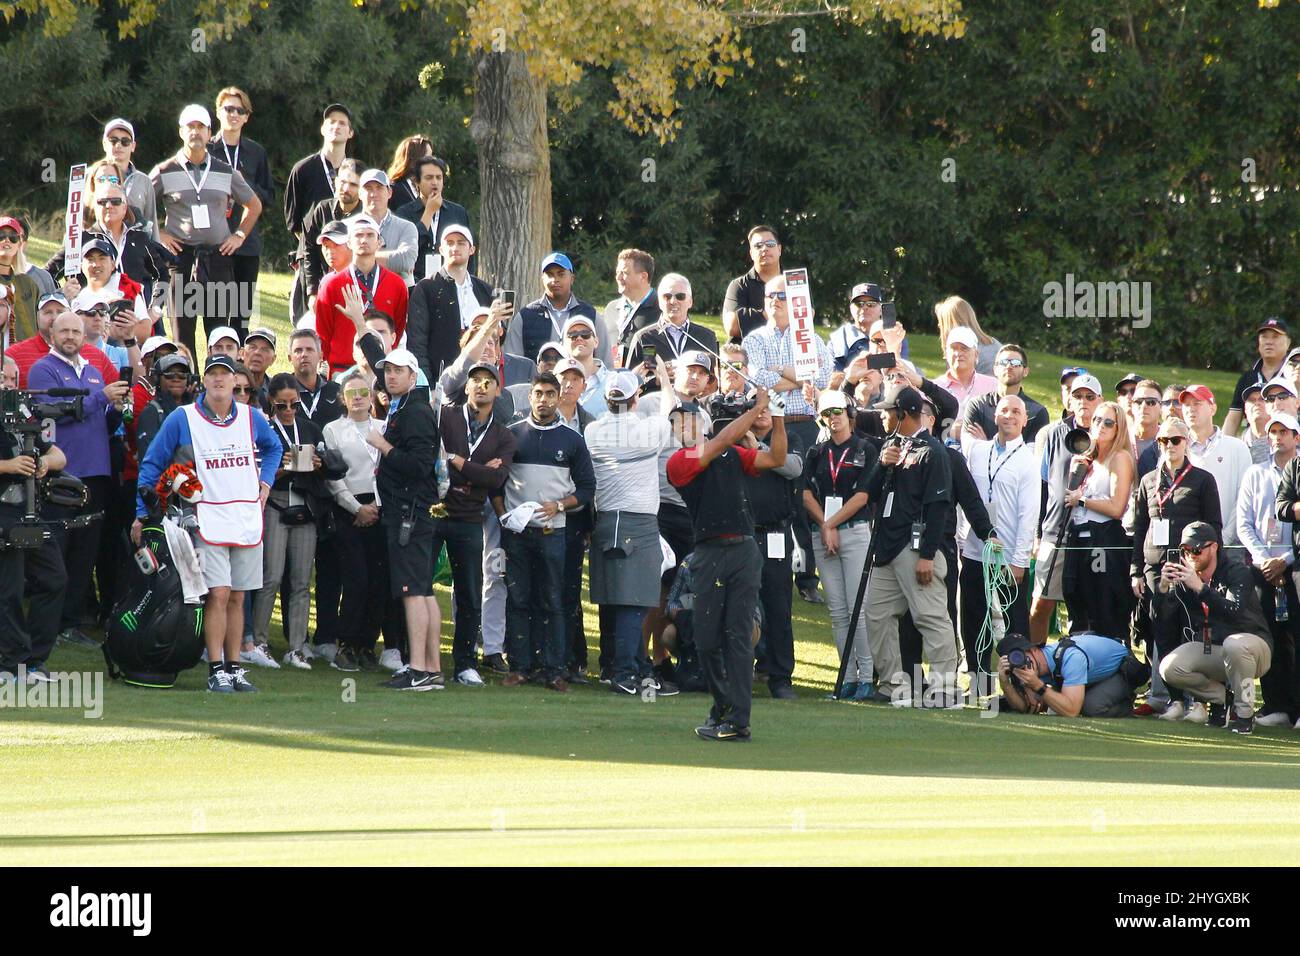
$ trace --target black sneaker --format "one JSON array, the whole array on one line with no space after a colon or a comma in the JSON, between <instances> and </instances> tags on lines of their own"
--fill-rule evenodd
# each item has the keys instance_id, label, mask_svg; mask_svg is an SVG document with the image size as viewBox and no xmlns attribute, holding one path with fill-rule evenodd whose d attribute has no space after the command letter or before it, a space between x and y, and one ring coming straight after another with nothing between
<instances>
[{"instance_id":1,"label":"black sneaker","mask_svg":"<svg viewBox=\"0 0 1300 956\"><path fill-rule=\"evenodd\" d=\"M351 673L361 671L360 665L350 650L346 648L340 648L331 662L331 667L338 670Z\"/></svg>"},{"instance_id":2,"label":"black sneaker","mask_svg":"<svg viewBox=\"0 0 1300 956\"><path fill-rule=\"evenodd\" d=\"M798 695L793 689L791 685L782 683L770 686L771 698L779 700L792 700L797 699Z\"/></svg>"},{"instance_id":3,"label":"black sneaker","mask_svg":"<svg viewBox=\"0 0 1300 956\"><path fill-rule=\"evenodd\" d=\"M665 697L678 695L680 691L679 687L675 683L655 677L650 677L642 679L642 688L653 687L656 696L661 696Z\"/></svg>"},{"instance_id":4,"label":"black sneaker","mask_svg":"<svg viewBox=\"0 0 1300 956\"><path fill-rule=\"evenodd\" d=\"M1253 715L1244 717L1234 713L1231 717L1226 728L1232 733L1242 735L1252 735L1255 723L1255 719Z\"/></svg>"},{"instance_id":5,"label":"black sneaker","mask_svg":"<svg viewBox=\"0 0 1300 956\"><path fill-rule=\"evenodd\" d=\"M624 694L630 696L638 696L640 692L640 688L637 681L633 678L625 678L618 680L611 680L609 683L611 691Z\"/></svg>"},{"instance_id":6,"label":"black sneaker","mask_svg":"<svg viewBox=\"0 0 1300 956\"><path fill-rule=\"evenodd\" d=\"M810 604L820 605L825 603L816 585L806 587L798 588L801 599Z\"/></svg>"},{"instance_id":7,"label":"black sneaker","mask_svg":"<svg viewBox=\"0 0 1300 956\"><path fill-rule=\"evenodd\" d=\"M482 659L482 668L493 672L505 674L509 673L509 668L502 654L498 654L484 655Z\"/></svg>"},{"instance_id":8,"label":"black sneaker","mask_svg":"<svg viewBox=\"0 0 1300 956\"><path fill-rule=\"evenodd\" d=\"M230 673L233 689L238 693L253 693L257 692L257 688L248 681L244 668L238 668Z\"/></svg>"},{"instance_id":9,"label":"black sneaker","mask_svg":"<svg viewBox=\"0 0 1300 956\"><path fill-rule=\"evenodd\" d=\"M599 675L599 683L605 685L610 685L612 682L612 673L609 669L601 668Z\"/></svg>"},{"instance_id":10,"label":"black sneaker","mask_svg":"<svg viewBox=\"0 0 1300 956\"><path fill-rule=\"evenodd\" d=\"M356 662L362 671L373 672L380 670L380 664L378 658L373 649L366 649L356 656Z\"/></svg>"},{"instance_id":11,"label":"black sneaker","mask_svg":"<svg viewBox=\"0 0 1300 956\"><path fill-rule=\"evenodd\" d=\"M409 669L399 674L395 675L392 679L381 683L383 687L400 690L406 690L410 689L413 680L412 671Z\"/></svg>"},{"instance_id":12,"label":"black sneaker","mask_svg":"<svg viewBox=\"0 0 1300 956\"><path fill-rule=\"evenodd\" d=\"M1225 704L1211 703L1208 709L1208 715L1207 726L1215 728L1224 728L1229 726L1227 718L1227 709Z\"/></svg>"},{"instance_id":13,"label":"black sneaker","mask_svg":"<svg viewBox=\"0 0 1300 956\"><path fill-rule=\"evenodd\" d=\"M750 729L738 727L729 721L722 721L714 725L708 723L695 729L695 733L702 739L723 742L749 742L751 738Z\"/></svg>"},{"instance_id":14,"label":"black sneaker","mask_svg":"<svg viewBox=\"0 0 1300 956\"><path fill-rule=\"evenodd\" d=\"M670 657L658 664L654 665L653 670L654 675L658 680L673 683L677 682L675 666Z\"/></svg>"},{"instance_id":15,"label":"black sneaker","mask_svg":"<svg viewBox=\"0 0 1300 956\"><path fill-rule=\"evenodd\" d=\"M411 672L412 676L409 685L401 689L421 692L433 690L441 690L445 688L445 682L440 672Z\"/></svg>"},{"instance_id":16,"label":"black sneaker","mask_svg":"<svg viewBox=\"0 0 1300 956\"><path fill-rule=\"evenodd\" d=\"M99 649L100 643L85 635L79 628L70 628L61 632L56 639L58 643L75 646Z\"/></svg>"}]
</instances>

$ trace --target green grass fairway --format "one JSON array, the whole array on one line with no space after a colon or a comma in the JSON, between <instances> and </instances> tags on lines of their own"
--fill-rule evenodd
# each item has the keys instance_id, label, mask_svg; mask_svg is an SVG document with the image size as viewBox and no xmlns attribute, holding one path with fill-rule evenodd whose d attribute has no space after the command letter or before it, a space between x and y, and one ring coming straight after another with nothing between
<instances>
[{"instance_id":1,"label":"green grass fairway","mask_svg":"<svg viewBox=\"0 0 1300 956\"><path fill-rule=\"evenodd\" d=\"M1021 865L1028 861L1144 868L1293 863L1300 854L1300 732L1262 729L1250 740L1199 727L1133 720L1085 721L1015 715L910 711L824 701L836 671L826 611L795 599L799 701L776 703L757 688L751 744L706 744L691 733L708 711L704 694L647 701L618 697L596 684L562 696L536 688L452 688L429 694L401 694L377 687L380 674L345 675L318 664L314 671L253 672L260 695L220 697L204 692L202 668L186 673L170 692L107 685L101 719L85 719L79 710L0 710L0 856L10 864L759 864L776 863ZM1054 408L1060 356L1034 352L1033 394ZM287 276L270 275L261 284L272 327L287 330ZM50 663L55 671L103 670L98 654L59 647ZM1216 391L1231 389L1233 374L1151 369L1161 380L1207 380ZM936 338L913 335L914 356L931 375L940 370ZM445 656L450 654L446 588L442 589ZM1127 369L1099 367L1107 387ZM272 648L285 651L277 624Z\"/></svg>"}]
</instances>

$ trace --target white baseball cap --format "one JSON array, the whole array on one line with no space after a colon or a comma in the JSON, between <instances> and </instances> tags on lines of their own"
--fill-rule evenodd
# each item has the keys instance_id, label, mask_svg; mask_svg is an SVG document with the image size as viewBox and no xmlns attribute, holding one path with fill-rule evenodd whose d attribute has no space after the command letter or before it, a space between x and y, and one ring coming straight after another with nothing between
<instances>
[{"instance_id":1,"label":"white baseball cap","mask_svg":"<svg viewBox=\"0 0 1300 956\"><path fill-rule=\"evenodd\" d=\"M1261 389L1261 393L1266 392L1271 388L1277 387L1285 390L1294 397L1297 397L1297 391L1294 385L1286 378L1280 376L1272 379L1263 385Z\"/></svg>"},{"instance_id":2,"label":"white baseball cap","mask_svg":"<svg viewBox=\"0 0 1300 956\"><path fill-rule=\"evenodd\" d=\"M978 348L978 340L975 334L970 328L963 326L957 326L950 331L947 337L946 345L960 344L972 349Z\"/></svg>"},{"instance_id":3,"label":"white baseball cap","mask_svg":"<svg viewBox=\"0 0 1300 956\"><path fill-rule=\"evenodd\" d=\"M377 168L372 168L364 171L361 176L358 185L362 187L374 181L390 188L391 184L385 171Z\"/></svg>"},{"instance_id":4,"label":"white baseball cap","mask_svg":"<svg viewBox=\"0 0 1300 956\"><path fill-rule=\"evenodd\" d=\"M850 402L844 392L836 389L826 389L820 393L817 405L818 418L829 409L839 409L848 410Z\"/></svg>"},{"instance_id":5,"label":"white baseball cap","mask_svg":"<svg viewBox=\"0 0 1300 956\"><path fill-rule=\"evenodd\" d=\"M183 109L179 118L179 127L185 127L194 122L201 122L206 126L210 128L213 124L209 113L205 107L197 104L190 104Z\"/></svg>"},{"instance_id":6,"label":"white baseball cap","mask_svg":"<svg viewBox=\"0 0 1300 956\"><path fill-rule=\"evenodd\" d=\"M376 364L376 368L388 364L405 367L417 372L419 368L418 360L408 349L398 348L392 351Z\"/></svg>"},{"instance_id":7,"label":"white baseball cap","mask_svg":"<svg viewBox=\"0 0 1300 956\"><path fill-rule=\"evenodd\" d=\"M346 220L349 236L355 235L359 231L363 229L370 229L379 235L380 229L376 221L370 216L363 213L354 216Z\"/></svg>"},{"instance_id":8,"label":"white baseball cap","mask_svg":"<svg viewBox=\"0 0 1300 956\"><path fill-rule=\"evenodd\" d=\"M107 137L112 130L117 129L123 129L128 132L133 140L136 138L133 126L129 121L123 118L116 118L111 120L104 126L103 137Z\"/></svg>"},{"instance_id":9,"label":"white baseball cap","mask_svg":"<svg viewBox=\"0 0 1300 956\"><path fill-rule=\"evenodd\" d=\"M564 347L558 342L551 341L543 344L539 350L536 358L539 363L542 359L542 355L549 351L553 350L557 352L562 359L564 356Z\"/></svg>"},{"instance_id":10,"label":"white baseball cap","mask_svg":"<svg viewBox=\"0 0 1300 956\"><path fill-rule=\"evenodd\" d=\"M1266 426L1266 431L1275 423L1280 423L1293 432L1300 433L1300 424L1295 417L1284 412L1274 412L1270 417Z\"/></svg>"},{"instance_id":11,"label":"white baseball cap","mask_svg":"<svg viewBox=\"0 0 1300 956\"><path fill-rule=\"evenodd\" d=\"M1090 374L1086 374L1075 377L1070 388L1071 394L1085 388L1092 390L1095 394L1099 396L1103 395L1102 387L1098 379L1094 376Z\"/></svg>"},{"instance_id":12,"label":"white baseball cap","mask_svg":"<svg viewBox=\"0 0 1300 956\"><path fill-rule=\"evenodd\" d=\"M558 362L552 372L558 377L565 372L576 372L580 374L586 379L586 373L584 367L574 359L566 358Z\"/></svg>"},{"instance_id":13,"label":"white baseball cap","mask_svg":"<svg viewBox=\"0 0 1300 956\"><path fill-rule=\"evenodd\" d=\"M683 370L693 365L702 367L711 372L713 371L713 362L711 357L706 352L695 350L682 353L676 360L677 367Z\"/></svg>"},{"instance_id":14,"label":"white baseball cap","mask_svg":"<svg viewBox=\"0 0 1300 956\"><path fill-rule=\"evenodd\" d=\"M440 242L445 240L448 235L452 233L458 233L464 236L470 245L474 245L475 243L472 233L468 226L454 223L444 227L440 235Z\"/></svg>"},{"instance_id":15,"label":"white baseball cap","mask_svg":"<svg viewBox=\"0 0 1300 956\"><path fill-rule=\"evenodd\" d=\"M614 374L606 381L604 392L605 398L617 401L627 401L637 394L641 386L640 378L634 373L624 370Z\"/></svg>"},{"instance_id":16,"label":"white baseball cap","mask_svg":"<svg viewBox=\"0 0 1300 956\"><path fill-rule=\"evenodd\" d=\"M227 326L222 326L215 329L209 334L208 341L208 348L210 349L219 341L225 338L233 339L237 345L241 342L237 331L231 327Z\"/></svg>"},{"instance_id":17,"label":"white baseball cap","mask_svg":"<svg viewBox=\"0 0 1300 956\"><path fill-rule=\"evenodd\" d=\"M140 349L142 358L147 357L159 348L165 346L171 346L175 349L176 345L164 336L159 336L155 335L150 337L145 340Z\"/></svg>"}]
</instances>

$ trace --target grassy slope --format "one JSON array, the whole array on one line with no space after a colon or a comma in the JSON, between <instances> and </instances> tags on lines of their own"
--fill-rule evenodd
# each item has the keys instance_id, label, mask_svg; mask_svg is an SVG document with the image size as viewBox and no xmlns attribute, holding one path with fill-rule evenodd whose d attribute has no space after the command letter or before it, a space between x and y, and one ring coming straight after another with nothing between
<instances>
[{"instance_id":1,"label":"grassy slope","mask_svg":"<svg viewBox=\"0 0 1300 956\"><path fill-rule=\"evenodd\" d=\"M821 701L835 674L825 610L795 601L799 700L779 705L758 693L751 746L708 746L688 731L704 714L705 698L694 694L649 703L615 698L601 687L578 688L565 699L534 689L452 689L432 695L398 695L376 688L374 675L356 674L355 703L343 702L344 676L332 671L255 673L262 695L231 699L206 695L197 669L167 693L108 686L102 719L86 721L77 711L0 711L1 847L10 862L191 863L761 863L765 862L1008 863L1025 819L1055 822L1054 863L1210 863L1241 852L1260 864L1295 860L1299 817L1295 736L1269 730L1246 742L1201 728L1132 721L1062 721L1020 716L908 712ZM264 279L274 327L287 329L285 276ZM60 648L53 663L61 670L99 669L94 653ZM921 366L937 372L938 350L934 337L912 336ZM1033 367L1055 371L1064 360L1034 352ZM1228 376L1205 376L1212 388L1231 387ZM1125 371L1108 368L1106 383Z\"/></svg>"}]
</instances>

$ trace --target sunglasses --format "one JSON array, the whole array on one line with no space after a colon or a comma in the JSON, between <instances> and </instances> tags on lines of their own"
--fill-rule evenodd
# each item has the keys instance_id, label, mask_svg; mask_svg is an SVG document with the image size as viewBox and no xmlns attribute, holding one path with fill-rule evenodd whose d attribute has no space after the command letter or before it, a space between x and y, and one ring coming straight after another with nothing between
<instances>
[{"instance_id":1,"label":"sunglasses","mask_svg":"<svg viewBox=\"0 0 1300 956\"><path fill-rule=\"evenodd\" d=\"M134 140L128 136L108 136L106 138L109 143L114 146L121 146L123 147L131 145Z\"/></svg>"},{"instance_id":2,"label":"sunglasses","mask_svg":"<svg viewBox=\"0 0 1300 956\"><path fill-rule=\"evenodd\" d=\"M110 206L114 207L118 207L123 205L125 201L122 197L107 197L107 198L96 199L96 204L101 207L106 207Z\"/></svg>"},{"instance_id":3,"label":"sunglasses","mask_svg":"<svg viewBox=\"0 0 1300 956\"><path fill-rule=\"evenodd\" d=\"M567 337L570 339L579 339L584 340L594 338L594 332L588 331L584 331L580 332L577 331L568 333Z\"/></svg>"},{"instance_id":4,"label":"sunglasses","mask_svg":"<svg viewBox=\"0 0 1300 956\"><path fill-rule=\"evenodd\" d=\"M101 304L89 308L76 310L78 315L91 315L108 316L108 308Z\"/></svg>"},{"instance_id":5,"label":"sunglasses","mask_svg":"<svg viewBox=\"0 0 1300 956\"><path fill-rule=\"evenodd\" d=\"M177 381L186 380L190 377L188 372L167 372L162 375L164 379Z\"/></svg>"},{"instance_id":6,"label":"sunglasses","mask_svg":"<svg viewBox=\"0 0 1300 956\"><path fill-rule=\"evenodd\" d=\"M765 298L783 302L786 301L787 296L783 290L778 292L768 293Z\"/></svg>"},{"instance_id":7,"label":"sunglasses","mask_svg":"<svg viewBox=\"0 0 1300 956\"><path fill-rule=\"evenodd\" d=\"M1175 436L1171 437L1161 437L1157 439L1157 442L1162 445L1168 445L1177 446L1183 443L1185 439L1180 436Z\"/></svg>"},{"instance_id":8,"label":"sunglasses","mask_svg":"<svg viewBox=\"0 0 1300 956\"><path fill-rule=\"evenodd\" d=\"M272 405L273 410L278 411L283 411L291 409L294 403L290 402L273 402Z\"/></svg>"},{"instance_id":9,"label":"sunglasses","mask_svg":"<svg viewBox=\"0 0 1300 956\"><path fill-rule=\"evenodd\" d=\"M752 248L756 250L765 249L771 249L778 246L778 242L772 238L767 240L759 240L752 243Z\"/></svg>"},{"instance_id":10,"label":"sunglasses","mask_svg":"<svg viewBox=\"0 0 1300 956\"><path fill-rule=\"evenodd\" d=\"M249 111L245 107L227 105L222 108L225 113L241 116L248 115Z\"/></svg>"},{"instance_id":11,"label":"sunglasses","mask_svg":"<svg viewBox=\"0 0 1300 956\"><path fill-rule=\"evenodd\" d=\"M1095 424L1099 424L1104 427L1115 427L1117 423L1115 419L1111 418L1098 418L1093 420Z\"/></svg>"},{"instance_id":12,"label":"sunglasses","mask_svg":"<svg viewBox=\"0 0 1300 956\"><path fill-rule=\"evenodd\" d=\"M1176 407L1180 407L1179 399L1164 399L1160 401L1160 405L1165 408Z\"/></svg>"},{"instance_id":13,"label":"sunglasses","mask_svg":"<svg viewBox=\"0 0 1300 956\"><path fill-rule=\"evenodd\" d=\"M10 231L0 232L0 242L7 242L15 244L19 243L23 240L17 233Z\"/></svg>"},{"instance_id":14,"label":"sunglasses","mask_svg":"<svg viewBox=\"0 0 1300 956\"><path fill-rule=\"evenodd\" d=\"M835 408L828 408L821 413L823 418L828 418L843 414L846 410L840 406Z\"/></svg>"},{"instance_id":15,"label":"sunglasses","mask_svg":"<svg viewBox=\"0 0 1300 956\"><path fill-rule=\"evenodd\" d=\"M1161 400L1156 398L1145 397L1143 398L1137 398L1133 399L1133 404L1137 406L1157 406L1161 404Z\"/></svg>"},{"instance_id":16,"label":"sunglasses","mask_svg":"<svg viewBox=\"0 0 1300 956\"><path fill-rule=\"evenodd\" d=\"M368 398L370 395L370 389L366 388L356 388L352 389L344 390L344 396L349 399L354 398Z\"/></svg>"},{"instance_id":17,"label":"sunglasses","mask_svg":"<svg viewBox=\"0 0 1300 956\"><path fill-rule=\"evenodd\" d=\"M664 299L669 300L684 301L688 298L688 294L684 292L666 292L661 294Z\"/></svg>"},{"instance_id":18,"label":"sunglasses","mask_svg":"<svg viewBox=\"0 0 1300 956\"><path fill-rule=\"evenodd\" d=\"M252 395L256 389L250 386L242 386L236 385L233 389L233 394L239 394Z\"/></svg>"},{"instance_id":19,"label":"sunglasses","mask_svg":"<svg viewBox=\"0 0 1300 956\"><path fill-rule=\"evenodd\" d=\"M1291 394L1283 390L1278 392L1269 394L1263 397L1263 401L1266 403L1274 403L1287 397Z\"/></svg>"},{"instance_id":20,"label":"sunglasses","mask_svg":"<svg viewBox=\"0 0 1300 956\"><path fill-rule=\"evenodd\" d=\"M867 299L859 299L852 302L852 306L861 310L864 310L871 307L878 307L881 305L878 301Z\"/></svg>"},{"instance_id":21,"label":"sunglasses","mask_svg":"<svg viewBox=\"0 0 1300 956\"><path fill-rule=\"evenodd\" d=\"M1026 363L1020 359L999 359L995 361L995 366L1001 367L1018 368L1023 367Z\"/></svg>"},{"instance_id":22,"label":"sunglasses","mask_svg":"<svg viewBox=\"0 0 1300 956\"><path fill-rule=\"evenodd\" d=\"M1208 546L1208 543L1196 546L1182 546L1180 549L1184 555L1196 556L1200 556Z\"/></svg>"}]
</instances>

